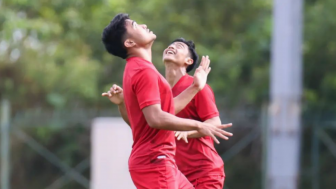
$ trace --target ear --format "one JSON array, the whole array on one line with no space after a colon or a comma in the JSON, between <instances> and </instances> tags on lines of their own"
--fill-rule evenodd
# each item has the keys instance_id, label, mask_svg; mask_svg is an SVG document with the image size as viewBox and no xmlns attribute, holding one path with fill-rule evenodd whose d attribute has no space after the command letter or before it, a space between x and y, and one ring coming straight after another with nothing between
<instances>
[{"instance_id":1,"label":"ear","mask_svg":"<svg viewBox=\"0 0 336 189\"><path fill-rule=\"evenodd\" d=\"M188 66L193 64L193 59L189 57L188 56L185 60L185 62Z\"/></svg>"},{"instance_id":2,"label":"ear","mask_svg":"<svg viewBox=\"0 0 336 189\"><path fill-rule=\"evenodd\" d=\"M126 39L124 43L124 46L127 48L134 47L136 45L135 42L129 39Z\"/></svg>"}]
</instances>

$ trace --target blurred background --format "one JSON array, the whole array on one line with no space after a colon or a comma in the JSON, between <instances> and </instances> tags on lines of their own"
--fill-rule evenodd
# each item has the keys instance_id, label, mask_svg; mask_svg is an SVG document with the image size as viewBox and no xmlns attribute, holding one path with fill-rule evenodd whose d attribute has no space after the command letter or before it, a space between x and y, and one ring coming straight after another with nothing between
<instances>
[{"instance_id":1,"label":"blurred background","mask_svg":"<svg viewBox=\"0 0 336 189\"><path fill-rule=\"evenodd\" d=\"M207 81L214 90L223 123L233 122L234 126L230 129L235 135L229 140L215 146L225 162L226 181L225 189L264 189L265 172L265 136L268 120L267 110L270 102L270 82L271 44L273 23L272 18L273 2L269 0L182 0L137 0L0 0L0 93L2 113L1 118L1 169L10 171L1 173L3 179L10 177L9 184L11 189L75 189L90 188L90 138L92 118L107 116L119 116L118 109L100 94L105 91L114 83L122 85L122 77L125 61L110 55L105 51L101 41L102 30L117 13L126 12L140 24L145 23L158 37L153 46L153 62L160 72L164 74L164 66L162 62L162 52L173 39L181 37L194 41L199 55L210 55L212 70ZM300 189L333 189L336 184L336 97L336 0L305 0L303 7L303 32L302 51L303 55L302 123L298 184Z\"/></svg>"}]
</instances>

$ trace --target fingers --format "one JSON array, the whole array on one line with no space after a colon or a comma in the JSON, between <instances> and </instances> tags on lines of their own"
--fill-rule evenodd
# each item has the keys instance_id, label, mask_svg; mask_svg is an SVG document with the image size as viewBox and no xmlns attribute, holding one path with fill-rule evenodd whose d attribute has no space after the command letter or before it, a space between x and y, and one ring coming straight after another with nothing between
<instances>
[{"instance_id":1,"label":"fingers","mask_svg":"<svg viewBox=\"0 0 336 189\"><path fill-rule=\"evenodd\" d=\"M227 123L229 124L223 124L219 126L218 127L218 128L223 129L227 128L232 126L232 123Z\"/></svg>"},{"instance_id":2,"label":"fingers","mask_svg":"<svg viewBox=\"0 0 336 189\"><path fill-rule=\"evenodd\" d=\"M224 130L217 128L216 131L216 136L217 136L224 139L225 140L229 140L228 135L229 137L233 136L233 134Z\"/></svg>"},{"instance_id":3,"label":"fingers","mask_svg":"<svg viewBox=\"0 0 336 189\"><path fill-rule=\"evenodd\" d=\"M205 63L205 57L203 55L199 66L199 67L203 67L203 66Z\"/></svg>"},{"instance_id":4,"label":"fingers","mask_svg":"<svg viewBox=\"0 0 336 189\"><path fill-rule=\"evenodd\" d=\"M113 84L109 91L102 93L102 96L111 97L115 94L117 94L123 92L123 89L119 86L115 84Z\"/></svg>"},{"instance_id":5,"label":"fingers","mask_svg":"<svg viewBox=\"0 0 336 189\"><path fill-rule=\"evenodd\" d=\"M121 88L118 86L114 87L111 87L110 90L112 94L117 94L122 92L122 88Z\"/></svg>"},{"instance_id":6,"label":"fingers","mask_svg":"<svg viewBox=\"0 0 336 189\"><path fill-rule=\"evenodd\" d=\"M222 135L229 136L233 136L233 134L224 130L221 130L232 126L232 123L228 123L230 124L224 124L217 127L219 130L220 128L220 132Z\"/></svg>"},{"instance_id":7,"label":"fingers","mask_svg":"<svg viewBox=\"0 0 336 189\"><path fill-rule=\"evenodd\" d=\"M177 140L180 140L183 136L182 132L177 138Z\"/></svg>"},{"instance_id":8,"label":"fingers","mask_svg":"<svg viewBox=\"0 0 336 189\"><path fill-rule=\"evenodd\" d=\"M116 94L124 91L123 90L120 86L119 86L115 84L113 84L109 91L102 93L102 96L109 96L109 92L112 94L110 95Z\"/></svg>"},{"instance_id":9,"label":"fingers","mask_svg":"<svg viewBox=\"0 0 336 189\"><path fill-rule=\"evenodd\" d=\"M211 67L209 67L206 71L207 74L209 74L211 70Z\"/></svg>"},{"instance_id":10,"label":"fingers","mask_svg":"<svg viewBox=\"0 0 336 189\"><path fill-rule=\"evenodd\" d=\"M101 96L111 97L114 95L109 91L101 94L103 95Z\"/></svg>"},{"instance_id":11,"label":"fingers","mask_svg":"<svg viewBox=\"0 0 336 189\"><path fill-rule=\"evenodd\" d=\"M184 142L188 143L187 135L185 134L182 139L183 139Z\"/></svg>"},{"instance_id":12,"label":"fingers","mask_svg":"<svg viewBox=\"0 0 336 189\"><path fill-rule=\"evenodd\" d=\"M230 122L229 124L225 124L218 127L213 130L213 135L217 137L225 140L229 140L228 136L233 136L233 134L229 132L222 130L222 128L224 128L231 127L232 125ZM216 140L218 141L217 139L213 141L215 141L218 145L219 143L219 142L217 143Z\"/></svg>"},{"instance_id":13,"label":"fingers","mask_svg":"<svg viewBox=\"0 0 336 189\"><path fill-rule=\"evenodd\" d=\"M187 136L188 136L186 132L182 132L177 131L173 132L175 133L175 138L176 136L177 140L181 140L181 138L184 142L188 143L188 141Z\"/></svg>"},{"instance_id":14,"label":"fingers","mask_svg":"<svg viewBox=\"0 0 336 189\"><path fill-rule=\"evenodd\" d=\"M212 134L210 134L210 136L214 141L215 142L218 144L220 144L219 140Z\"/></svg>"},{"instance_id":15,"label":"fingers","mask_svg":"<svg viewBox=\"0 0 336 189\"><path fill-rule=\"evenodd\" d=\"M115 84L114 83L111 89L113 89L113 91L120 92L124 91L123 90L121 87Z\"/></svg>"},{"instance_id":16,"label":"fingers","mask_svg":"<svg viewBox=\"0 0 336 189\"><path fill-rule=\"evenodd\" d=\"M206 67L209 67L211 61L210 60L209 55L208 58L208 66Z\"/></svg>"},{"instance_id":17,"label":"fingers","mask_svg":"<svg viewBox=\"0 0 336 189\"><path fill-rule=\"evenodd\" d=\"M198 70L202 69L207 73L205 74L209 74L209 73L211 70L210 66L209 68L210 62L210 60L208 55L204 56L202 56L202 58L201 62L199 66L196 70L196 72L198 68Z\"/></svg>"},{"instance_id":18,"label":"fingers","mask_svg":"<svg viewBox=\"0 0 336 189\"><path fill-rule=\"evenodd\" d=\"M202 57L199 67L203 68L204 70L209 64L209 57L207 56L202 56Z\"/></svg>"},{"instance_id":19,"label":"fingers","mask_svg":"<svg viewBox=\"0 0 336 189\"><path fill-rule=\"evenodd\" d=\"M229 137L233 136L233 134L224 130L220 130L220 133L226 136L231 136Z\"/></svg>"},{"instance_id":20,"label":"fingers","mask_svg":"<svg viewBox=\"0 0 336 189\"><path fill-rule=\"evenodd\" d=\"M222 135L222 131L221 133L222 130L216 132L215 131L214 135L225 140L229 140L229 138L223 134Z\"/></svg>"},{"instance_id":21,"label":"fingers","mask_svg":"<svg viewBox=\"0 0 336 189\"><path fill-rule=\"evenodd\" d=\"M207 60L207 65L205 69L205 71L208 75L210 73L211 69L211 67L209 67L210 63L210 61L209 56Z\"/></svg>"},{"instance_id":22,"label":"fingers","mask_svg":"<svg viewBox=\"0 0 336 189\"><path fill-rule=\"evenodd\" d=\"M206 62L203 68L205 71L209 68L210 60L208 54L205 59L206 59Z\"/></svg>"},{"instance_id":23,"label":"fingers","mask_svg":"<svg viewBox=\"0 0 336 189\"><path fill-rule=\"evenodd\" d=\"M101 96L104 96L110 98L114 96L114 94L109 91L106 92L101 94L103 95Z\"/></svg>"}]
</instances>

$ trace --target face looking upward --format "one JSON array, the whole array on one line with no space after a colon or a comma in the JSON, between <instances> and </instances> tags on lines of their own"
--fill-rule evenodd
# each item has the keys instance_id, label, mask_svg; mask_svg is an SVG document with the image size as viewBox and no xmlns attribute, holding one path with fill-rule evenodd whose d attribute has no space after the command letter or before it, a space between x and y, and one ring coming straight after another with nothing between
<instances>
[{"instance_id":1,"label":"face looking upward","mask_svg":"<svg viewBox=\"0 0 336 189\"><path fill-rule=\"evenodd\" d=\"M168 62L172 62L182 67L182 66L186 67L189 65L193 64L193 59L191 58L188 46L185 43L181 42L175 42L171 44L163 51L163 60L165 63Z\"/></svg>"},{"instance_id":2,"label":"face looking upward","mask_svg":"<svg viewBox=\"0 0 336 189\"><path fill-rule=\"evenodd\" d=\"M128 48L133 47L145 47L148 45L153 43L156 38L156 36L153 32L149 30L145 24L138 25L135 21L128 19L127 19L125 24L127 32L125 39L124 45Z\"/></svg>"}]
</instances>

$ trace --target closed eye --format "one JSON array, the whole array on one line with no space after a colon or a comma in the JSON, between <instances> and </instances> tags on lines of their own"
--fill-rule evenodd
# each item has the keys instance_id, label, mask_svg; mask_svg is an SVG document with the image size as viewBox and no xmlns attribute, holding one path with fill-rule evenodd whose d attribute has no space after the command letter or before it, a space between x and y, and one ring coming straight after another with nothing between
<instances>
[{"instance_id":1,"label":"closed eye","mask_svg":"<svg viewBox=\"0 0 336 189\"><path fill-rule=\"evenodd\" d=\"M133 28L136 29L138 25L134 20L132 23Z\"/></svg>"},{"instance_id":2,"label":"closed eye","mask_svg":"<svg viewBox=\"0 0 336 189\"><path fill-rule=\"evenodd\" d=\"M177 43L176 46L177 48L181 49L185 48L183 47L185 46L180 43Z\"/></svg>"}]
</instances>

